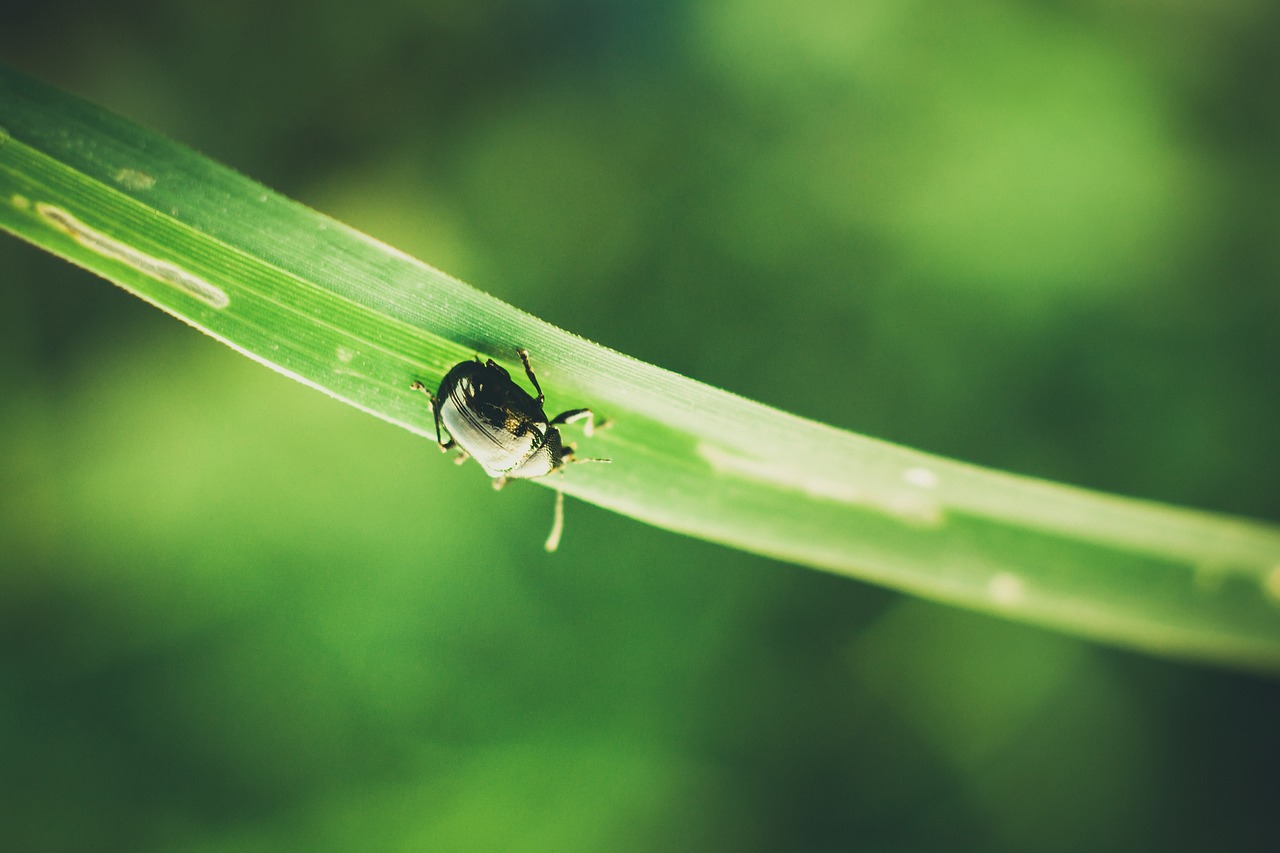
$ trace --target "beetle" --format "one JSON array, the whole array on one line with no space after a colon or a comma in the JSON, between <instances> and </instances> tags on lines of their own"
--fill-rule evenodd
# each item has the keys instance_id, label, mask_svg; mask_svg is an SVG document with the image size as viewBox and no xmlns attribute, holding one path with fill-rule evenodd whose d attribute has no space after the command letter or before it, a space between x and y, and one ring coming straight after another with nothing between
<instances>
[{"instance_id":1,"label":"beetle","mask_svg":"<svg viewBox=\"0 0 1280 853\"><path fill-rule=\"evenodd\" d=\"M535 398L513 381L509 373L492 359L481 361L480 357L459 363L444 376L434 395L420 380L412 383L411 388L426 393L432 407L437 443L442 451L459 450L456 460L459 465L472 456L492 479L495 490L501 488L511 479L534 479L562 470L566 464L581 462L610 462L606 459L573 459L574 446L564 441L557 427L584 420L584 435L591 436L596 425L593 412L587 408L569 409L549 419L544 410L545 397L533 369L526 348L515 349L537 394ZM557 549L563 525L563 492L558 489L553 528L545 546L549 552Z\"/></svg>"}]
</instances>

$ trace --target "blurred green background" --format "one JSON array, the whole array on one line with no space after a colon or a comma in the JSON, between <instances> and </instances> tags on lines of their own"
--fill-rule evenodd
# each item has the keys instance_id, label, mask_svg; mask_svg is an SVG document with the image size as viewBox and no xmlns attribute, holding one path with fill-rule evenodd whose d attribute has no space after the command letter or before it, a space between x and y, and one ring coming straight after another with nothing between
<instances>
[{"instance_id":1,"label":"blurred green background","mask_svg":"<svg viewBox=\"0 0 1280 853\"><path fill-rule=\"evenodd\" d=\"M1273 850L1280 786L1280 683L1117 651L675 536L572 502L561 553L542 553L552 495L524 484L495 495L476 465L455 469L429 444L282 378L74 267L7 237L0 239L0 501L0 850L274 851L279 850ZM1001 2L492 0L178 4L10 3L0 28L0 59L129 116L555 323L648 361L834 425L975 462L1111 491L1280 520L1280 156L1280 6L1261 0L1005 0Z\"/></svg>"}]
</instances>

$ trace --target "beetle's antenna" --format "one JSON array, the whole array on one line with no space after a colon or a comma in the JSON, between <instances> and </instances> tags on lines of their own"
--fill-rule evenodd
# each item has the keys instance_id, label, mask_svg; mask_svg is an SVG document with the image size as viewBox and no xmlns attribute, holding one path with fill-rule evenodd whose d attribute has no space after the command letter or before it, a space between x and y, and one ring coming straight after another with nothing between
<instances>
[{"instance_id":1,"label":"beetle's antenna","mask_svg":"<svg viewBox=\"0 0 1280 853\"><path fill-rule=\"evenodd\" d=\"M558 549L563 531L564 523L564 493L559 489L555 489L557 495L553 515L553 525L545 544L545 550L550 553Z\"/></svg>"}]
</instances>

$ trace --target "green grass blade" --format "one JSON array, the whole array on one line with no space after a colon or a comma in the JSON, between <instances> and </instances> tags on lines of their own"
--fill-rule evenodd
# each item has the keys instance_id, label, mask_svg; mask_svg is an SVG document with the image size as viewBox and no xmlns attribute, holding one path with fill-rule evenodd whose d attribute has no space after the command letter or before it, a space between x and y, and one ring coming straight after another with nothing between
<instances>
[{"instance_id":1,"label":"green grass blade","mask_svg":"<svg viewBox=\"0 0 1280 853\"><path fill-rule=\"evenodd\" d=\"M430 413L411 381L434 385L451 365L476 353L495 358L520 375L514 347L530 349L551 404L587 405L614 420L614 428L581 442L583 455L610 457L614 465L573 467L556 484L574 496L656 525L762 554L863 579L930 598L1146 650L1272 670L1280 669L1280 529L1265 524L1115 497L969 466L807 421L643 363L557 329L127 121L10 71L0 71L0 227L94 272L274 369L408 430L434 437Z\"/></svg>"}]
</instances>

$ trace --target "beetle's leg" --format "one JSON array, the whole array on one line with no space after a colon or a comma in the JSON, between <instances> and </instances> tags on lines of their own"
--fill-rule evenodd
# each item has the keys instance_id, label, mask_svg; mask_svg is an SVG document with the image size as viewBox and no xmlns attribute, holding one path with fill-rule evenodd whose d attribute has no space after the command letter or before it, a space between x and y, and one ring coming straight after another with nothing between
<instances>
[{"instance_id":1,"label":"beetle's leg","mask_svg":"<svg viewBox=\"0 0 1280 853\"><path fill-rule=\"evenodd\" d=\"M492 481L492 486L494 490L500 490L508 483L508 478L504 475L494 478Z\"/></svg>"},{"instance_id":2,"label":"beetle's leg","mask_svg":"<svg viewBox=\"0 0 1280 853\"><path fill-rule=\"evenodd\" d=\"M555 426L574 422L585 419L592 424L594 420L594 416L591 410L587 408L579 408L565 411L555 416L549 423L549 425Z\"/></svg>"},{"instance_id":3,"label":"beetle's leg","mask_svg":"<svg viewBox=\"0 0 1280 853\"><path fill-rule=\"evenodd\" d=\"M526 374L537 392L537 401L540 406L545 402L545 397L532 368L530 363L528 350L518 347L517 352L523 364Z\"/></svg>"},{"instance_id":4,"label":"beetle's leg","mask_svg":"<svg viewBox=\"0 0 1280 853\"><path fill-rule=\"evenodd\" d=\"M434 412L435 406L435 398L431 391L420 381L415 380L410 386L411 390L415 390L420 391L428 397L431 406Z\"/></svg>"},{"instance_id":5,"label":"beetle's leg","mask_svg":"<svg viewBox=\"0 0 1280 853\"><path fill-rule=\"evenodd\" d=\"M584 436L591 437L596 429L606 429L613 423L606 418L596 422L594 413L589 408L581 408L565 411L558 415L550 421L549 425L554 426L572 423L582 420L586 421L583 427Z\"/></svg>"},{"instance_id":6,"label":"beetle's leg","mask_svg":"<svg viewBox=\"0 0 1280 853\"><path fill-rule=\"evenodd\" d=\"M564 492L556 488L556 500L554 510L552 527L544 547L547 552L553 552L558 549L562 535L564 524Z\"/></svg>"},{"instance_id":7,"label":"beetle's leg","mask_svg":"<svg viewBox=\"0 0 1280 853\"><path fill-rule=\"evenodd\" d=\"M456 443L452 437L447 442L442 439L440 416L438 401L434 394L420 381L416 381L410 386L412 390L419 390L427 396L433 413L437 437L437 443L442 452L446 452L454 447ZM456 461L460 464L468 457L464 450L462 457Z\"/></svg>"},{"instance_id":8,"label":"beetle's leg","mask_svg":"<svg viewBox=\"0 0 1280 853\"><path fill-rule=\"evenodd\" d=\"M576 453L576 445L572 443L568 443L562 446L561 463L560 468L571 464L590 463L611 463L612 459L600 458L574 458Z\"/></svg>"}]
</instances>

